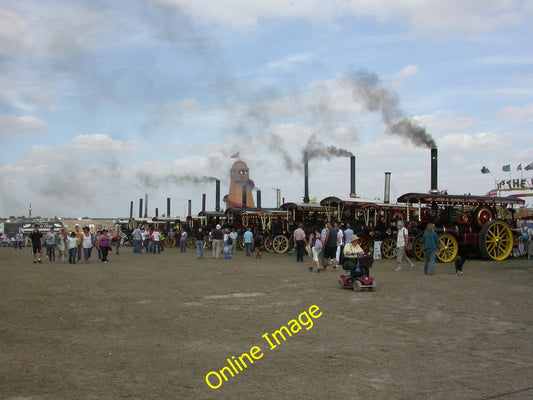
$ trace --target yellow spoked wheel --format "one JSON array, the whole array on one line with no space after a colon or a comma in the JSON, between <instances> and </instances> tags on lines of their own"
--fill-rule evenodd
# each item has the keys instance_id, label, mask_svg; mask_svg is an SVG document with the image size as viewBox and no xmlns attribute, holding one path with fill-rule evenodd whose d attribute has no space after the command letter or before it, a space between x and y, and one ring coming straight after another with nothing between
<instances>
[{"instance_id":1,"label":"yellow spoked wheel","mask_svg":"<svg viewBox=\"0 0 533 400\"><path fill-rule=\"evenodd\" d=\"M508 224L500 220L494 220L484 225L478 236L478 247L483 257L497 261L505 260L511 254L513 247L513 234Z\"/></svg>"},{"instance_id":2,"label":"yellow spoked wheel","mask_svg":"<svg viewBox=\"0 0 533 400\"><path fill-rule=\"evenodd\" d=\"M194 249L196 246L196 238L193 236L189 236L186 241L186 246L187 248Z\"/></svg>"},{"instance_id":3,"label":"yellow spoked wheel","mask_svg":"<svg viewBox=\"0 0 533 400\"><path fill-rule=\"evenodd\" d=\"M396 255L396 240L392 237L387 237L387 238L383 240L381 247L381 252L383 257L387 259L393 259Z\"/></svg>"},{"instance_id":4,"label":"yellow spoked wheel","mask_svg":"<svg viewBox=\"0 0 533 400\"><path fill-rule=\"evenodd\" d=\"M289 247L289 239L283 235L279 235L275 237L274 238L272 242L272 247L276 253L284 253L288 251Z\"/></svg>"},{"instance_id":5,"label":"yellow spoked wheel","mask_svg":"<svg viewBox=\"0 0 533 400\"><path fill-rule=\"evenodd\" d=\"M443 233L439 235L439 249L437 252L437 259L440 261L445 263L454 261L454 260L458 253L458 243L456 238L452 235L448 233Z\"/></svg>"},{"instance_id":6,"label":"yellow spoked wheel","mask_svg":"<svg viewBox=\"0 0 533 400\"><path fill-rule=\"evenodd\" d=\"M167 237L164 241L164 246L167 248L172 248L176 246L176 240L175 238L171 238Z\"/></svg>"},{"instance_id":7,"label":"yellow spoked wheel","mask_svg":"<svg viewBox=\"0 0 533 400\"><path fill-rule=\"evenodd\" d=\"M424 261L425 259L424 247L423 240L423 235L421 234L417 236L416 236L414 240L413 239L412 249L412 253L415 258L420 261Z\"/></svg>"}]
</instances>

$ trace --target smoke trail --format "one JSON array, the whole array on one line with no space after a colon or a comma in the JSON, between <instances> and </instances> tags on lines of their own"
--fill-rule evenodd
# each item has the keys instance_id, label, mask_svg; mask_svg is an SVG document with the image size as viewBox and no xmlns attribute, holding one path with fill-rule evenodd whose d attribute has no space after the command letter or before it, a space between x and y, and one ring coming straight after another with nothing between
<instances>
[{"instance_id":1,"label":"smoke trail","mask_svg":"<svg viewBox=\"0 0 533 400\"><path fill-rule=\"evenodd\" d=\"M415 145L430 148L436 148L436 142L429 133L412 118L407 118L400 109L398 96L393 92L383 87L379 78L376 73L364 71L358 71L346 79L353 88L353 93L354 99L362 101L368 111L375 112L380 111L383 120L387 127L387 133L401 136L408 139Z\"/></svg>"},{"instance_id":2,"label":"smoke trail","mask_svg":"<svg viewBox=\"0 0 533 400\"><path fill-rule=\"evenodd\" d=\"M151 174L144 172L138 172L137 177L142 187L155 189L160 187L162 185L171 183L172 184L182 184L186 183L193 184L198 184L217 181L217 177L205 176L182 175L168 174L162 176L155 176Z\"/></svg>"},{"instance_id":3,"label":"smoke trail","mask_svg":"<svg viewBox=\"0 0 533 400\"><path fill-rule=\"evenodd\" d=\"M330 159L340 157L350 157L354 155L346 149L338 148L332 145L326 146L317 139L317 134L315 133L310 136L306 145L303 150L302 154L306 152L308 153L309 160L314 159L324 159L329 161Z\"/></svg>"}]
</instances>

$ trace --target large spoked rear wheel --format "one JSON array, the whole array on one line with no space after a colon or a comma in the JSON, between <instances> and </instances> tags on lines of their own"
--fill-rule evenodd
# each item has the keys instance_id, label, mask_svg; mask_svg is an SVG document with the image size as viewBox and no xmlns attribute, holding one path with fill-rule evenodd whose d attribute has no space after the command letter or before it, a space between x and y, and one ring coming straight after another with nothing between
<instances>
[{"instance_id":1,"label":"large spoked rear wheel","mask_svg":"<svg viewBox=\"0 0 533 400\"><path fill-rule=\"evenodd\" d=\"M456 238L452 235L448 233L443 233L439 235L439 243L440 247L437 253L437 259L440 261L445 263L454 261L458 253L458 243Z\"/></svg>"},{"instance_id":2,"label":"large spoked rear wheel","mask_svg":"<svg viewBox=\"0 0 533 400\"><path fill-rule=\"evenodd\" d=\"M284 253L288 251L289 247L289 239L283 235L279 235L275 237L274 238L272 242L272 247L276 253Z\"/></svg>"},{"instance_id":3,"label":"large spoked rear wheel","mask_svg":"<svg viewBox=\"0 0 533 400\"><path fill-rule=\"evenodd\" d=\"M396 240L392 237L387 237L387 238L383 240L381 248L382 256L387 259L393 259L396 255Z\"/></svg>"},{"instance_id":4,"label":"large spoked rear wheel","mask_svg":"<svg viewBox=\"0 0 533 400\"><path fill-rule=\"evenodd\" d=\"M511 254L513 247L513 234L511 229L508 224L500 220L494 220L484 225L481 230L478 236L478 247L483 257L497 261L505 260Z\"/></svg>"},{"instance_id":5,"label":"large spoked rear wheel","mask_svg":"<svg viewBox=\"0 0 533 400\"><path fill-rule=\"evenodd\" d=\"M273 243L272 236L266 236L264 240L263 245L266 251L271 253L275 251L274 250L272 246Z\"/></svg>"},{"instance_id":6,"label":"large spoked rear wheel","mask_svg":"<svg viewBox=\"0 0 533 400\"><path fill-rule=\"evenodd\" d=\"M414 240L413 239L412 249L412 253L415 258L420 261L424 261L425 259L424 247L423 240L423 235L421 234L417 236L416 236Z\"/></svg>"}]
</instances>

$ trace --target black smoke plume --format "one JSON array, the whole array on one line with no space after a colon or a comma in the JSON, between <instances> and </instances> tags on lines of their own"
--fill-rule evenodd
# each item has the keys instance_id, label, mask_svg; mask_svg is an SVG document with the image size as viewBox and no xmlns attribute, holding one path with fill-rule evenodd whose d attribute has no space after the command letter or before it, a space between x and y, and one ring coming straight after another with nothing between
<instances>
[{"instance_id":1,"label":"black smoke plume","mask_svg":"<svg viewBox=\"0 0 533 400\"><path fill-rule=\"evenodd\" d=\"M362 101L368 111L375 112L381 112L382 119L387 127L387 133L397 135L405 138L409 140L415 145L421 147L436 148L436 143L432 136L426 132L425 128L421 126L414 120L405 116L399 106L399 99L396 93L391 90L384 87L379 77L375 73L361 70L346 78L348 82L353 88L353 96L356 101Z\"/></svg>"}]
</instances>

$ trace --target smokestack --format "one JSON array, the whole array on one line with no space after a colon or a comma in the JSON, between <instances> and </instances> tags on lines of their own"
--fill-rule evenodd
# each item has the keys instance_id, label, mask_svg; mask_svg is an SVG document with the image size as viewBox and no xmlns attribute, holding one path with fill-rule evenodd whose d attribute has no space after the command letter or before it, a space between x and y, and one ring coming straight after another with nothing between
<instances>
[{"instance_id":1,"label":"smokestack","mask_svg":"<svg viewBox=\"0 0 533 400\"><path fill-rule=\"evenodd\" d=\"M247 187L248 186L244 185L242 187L242 208L247 208Z\"/></svg>"},{"instance_id":2,"label":"smokestack","mask_svg":"<svg viewBox=\"0 0 533 400\"><path fill-rule=\"evenodd\" d=\"M157 219L158 215L158 208L155 208L155 216Z\"/></svg>"},{"instance_id":3,"label":"smokestack","mask_svg":"<svg viewBox=\"0 0 533 400\"><path fill-rule=\"evenodd\" d=\"M356 197L356 157L351 155L350 160L350 197Z\"/></svg>"},{"instance_id":4,"label":"smokestack","mask_svg":"<svg viewBox=\"0 0 533 400\"><path fill-rule=\"evenodd\" d=\"M144 218L147 218L148 216L147 209L148 211L148 194L145 194L145 198L144 213Z\"/></svg>"},{"instance_id":5,"label":"smokestack","mask_svg":"<svg viewBox=\"0 0 533 400\"><path fill-rule=\"evenodd\" d=\"M389 204L390 202L390 182L391 172L385 172L385 178L384 197L384 202L385 204Z\"/></svg>"},{"instance_id":6,"label":"smokestack","mask_svg":"<svg viewBox=\"0 0 533 400\"><path fill-rule=\"evenodd\" d=\"M191 217L192 215L192 200L189 199L188 202L188 215L186 216Z\"/></svg>"},{"instance_id":7,"label":"smokestack","mask_svg":"<svg viewBox=\"0 0 533 400\"><path fill-rule=\"evenodd\" d=\"M257 190L256 196L257 198L257 205L256 203L257 208L261 208L261 190Z\"/></svg>"},{"instance_id":8,"label":"smokestack","mask_svg":"<svg viewBox=\"0 0 533 400\"><path fill-rule=\"evenodd\" d=\"M139 200L139 218L142 218L143 203L143 199L141 197Z\"/></svg>"},{"instance_id":9,"label":"smokestack","mask_svg":"<svg viewBox=\"0 0 533 400\"><path fill-rule=\"evenodd\" d=\"M206 194L204 194L206 193L202 194L202 212L204 212L205 214L206 208Z\"/></svg>"},{"instance_id":10,"label":"smokestack","mask_svg":"<svg viewBox=\"0 0 533 400\"><path fill-rule=\"evenodd\" d=\"M132 200L130 203L130 220L133 219L133 209L134 203Z\"/></svg>"},{"instance_id":11,"label":"smokestack","mask_svg":"<svg viewBox=\"0 0 533 400\"><path fill-rule=\"evenodd\" d=\"M171 209L170 204L171 206L171 200L169 196L167 199L167 209L166 216L169 217L171 216Z\"/></svg>"},{"instance_id":12,"label":"smokestack","mask_svg":"<svg viewBox=\"0 0 533 400\"><path fill-rule=\"evenodd\" d=\"M306 150L306 152L304 152L304 193L303 202L307 204L310 201L309 196L309 176L308 168L309 154Z\"/></svg>"},{"instance_id":13,"label":"smokestack","mask_svg":"<svg viewBox=\"0 0 533 400\"><path fill-rule=\"evenodd\" d=\"M281 191L280 189L276 189L276 200L277 208L279 209L281 205Z\"/></svg>"},{"instance_id":14,"label":"smokestack","mask_svg":"<svg viewBox=\"0 0 533 400\"><path fill-rule=\"evenodd\" d=\"M437 148L432 148L431 151L431 184L430 193L439 193L437 180L438 176L438 153Z\"/></svg>"},{"instance_id":15,"label":"smokestack","mask_svg":"<svg viewBox=\"0 0 533 400\"><path fill-rule=\"evenodd\" d=\"M215 183L216 183L216 187L215 202L215 211L220 211L220 180L217 179Z\"/></svg>"}]
</instances>

